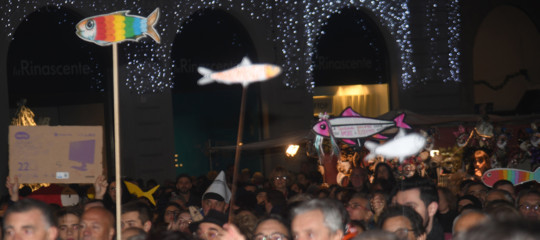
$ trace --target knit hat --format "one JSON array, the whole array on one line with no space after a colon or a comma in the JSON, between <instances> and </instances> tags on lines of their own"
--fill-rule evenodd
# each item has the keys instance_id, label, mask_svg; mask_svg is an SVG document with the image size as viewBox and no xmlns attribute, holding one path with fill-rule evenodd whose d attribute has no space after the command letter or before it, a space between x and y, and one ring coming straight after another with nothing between
<instances>
[{"instance_id":1,"label":"knit hat","mask_svg":"<svg viewBox=\"0 0 540 240\"><path fill-rule=\"evenodd\" d=\"M202 197L202 200L209 199L215 199L219 201L223 201L228 204L231 198L231 192L227 185L225 177L225 174L222 170L219 174L205 192Z\"/></svg>"}]
</instances>

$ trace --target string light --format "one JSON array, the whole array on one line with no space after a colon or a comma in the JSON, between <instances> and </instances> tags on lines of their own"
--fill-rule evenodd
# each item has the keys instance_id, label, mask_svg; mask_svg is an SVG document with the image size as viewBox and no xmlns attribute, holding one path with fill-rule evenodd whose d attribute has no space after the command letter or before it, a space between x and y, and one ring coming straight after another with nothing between
<instances>
[{"instance_id":1,"label":"string light","mask_svg":"<svg viewBox=\"0 0 540 240\"><path fill-rule=\"evenodd\" d=\"M274 50L278 64L284 67L283 85L291 88L304 87L310 92L314 86L313 74L316 43L329 19L332 15L341 13L342 9L348 8L369 12L385 31L390 32L398 47L401 70L400 87L404 89L424 83L429 78L449 82L460 82L459 46L461 26L459 0L449 0L445 6L435 6L438 1L427 0L428 7L427 12L429 22L426 26L428 36L439 39L447 36L447 53L435 50L440 47L433 43L429 45L430 58L433 70L420 76L413 60L414 49L411 39L410 12L407 0L351 0L347 1L337 0L302 1L298 0L232 0L150 1L134 0L112 1L104 0L86 1L64 0L6 0L0 7L0 25L10 40L14 39L14 32L21 22L31 13L43 7L67 7L80 13L96 15L122 10L130 10L131 14L143 16L151 13L158 6L162 12L156 29L163 39L160 45L148 38L136 43L119 44L120 75L125 77L124 84L137 93L159 92L174 86L173 73L175 65L171 57L171 51L176 35L181 34L184 26L189 23L191 18L207 9L217 9L237 12L260 24L269 26L263 33L274 45ZM442 34L435 15L445 10L448 14L446 32ZM439 67L447 61L449 67Z\"/></svg>"}]
</instances>

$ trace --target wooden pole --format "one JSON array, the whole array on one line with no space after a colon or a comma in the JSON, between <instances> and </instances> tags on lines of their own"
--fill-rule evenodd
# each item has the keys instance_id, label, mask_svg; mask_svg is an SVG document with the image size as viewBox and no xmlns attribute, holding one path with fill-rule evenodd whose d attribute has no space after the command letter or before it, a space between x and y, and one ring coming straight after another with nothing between
<instances>
[{"instance_id":1,"label":"wooden pole","mask_svg":"<svg viewBox=\"0 0 540 240\"><path fill-rule=\"evenodd\" d=\"M234 164L233 173L232 192L230 201L229 212L229 217L228 219L229 223L232 223L233 219L234 206L235 202L237 186L238 172L238 167L240 159L242 144L243 146L242 140L244 123L245 113L245 104L246 100L247 84L243 88L242 93L240 113L238 130L237 139L236 150Z\"/></svg>"},{"instance_id":2,"label":"wooden pole","mask_svg":"<svg viewBox=\"0 0 540 240\"><path fill-rule=\"evenodd\" d=\"M115 165L116 199L116 239L121 239L121 198L122 200L121 191L122 187L120 169L120 127L119 104L118 63L117 43L113 43L113 94L114 128L114 141Z\"/></svg>"}]
</instances>

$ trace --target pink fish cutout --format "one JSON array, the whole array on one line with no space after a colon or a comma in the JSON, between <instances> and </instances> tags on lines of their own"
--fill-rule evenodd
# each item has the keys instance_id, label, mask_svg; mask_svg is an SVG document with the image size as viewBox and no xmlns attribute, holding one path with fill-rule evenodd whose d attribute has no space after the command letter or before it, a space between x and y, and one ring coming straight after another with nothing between
<instances>
[{"instance_id":1,"label":"pink fish cutout","mask_svg":"<svg viewBox=\"0 0 540 240\"><path fill-rule=\"evenodd\" d=\"M389 128L394 127L405 128L409 129L411 128L408 124L404 123L404 114L397 116L393 121L371 118L362 117L350 107L347 107L338 118L324 119L315 124L312 129L317 134L326 137L331 137L340 139L349 144L355 144L352 139L356 139L369 137L373 137L381 139L385 139L387 138L379 133Z\"/></svg>"}]
</instances>

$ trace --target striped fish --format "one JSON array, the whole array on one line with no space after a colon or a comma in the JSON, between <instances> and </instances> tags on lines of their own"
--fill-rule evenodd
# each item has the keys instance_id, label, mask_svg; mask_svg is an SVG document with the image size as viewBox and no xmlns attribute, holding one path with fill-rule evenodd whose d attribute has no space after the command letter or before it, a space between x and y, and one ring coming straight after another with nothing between
<instances>
[{"instance_id":1,"label":"striped fish","mask_svg":"<svg viewBox=\"0 0 540 240\"><path fill-rule=\"evenodd\" d=\"M540 182L540 167L533 172L524 170L508 168L495 168L487 171L482 175L482 180L487 187L492 187L494 183L500 180L507 180L511 182L515 185L531 181L535 181Z\"/></svg>"},{"instance_id":2,"label":"striped fish","mask_svg":"<svg viewBox=\"0 0 540 240\"><path fill-rule=\"evenodd\" d=\"M157 8L146 18L133 15L128 15L129 11L120 11L108 14L95 16L87 18L79 22L76 26L76 34L83 40L103 46L111 45L113 43L117 43L125 41L136 41L148 35L158 43L160 43L160 37L154 27L159 17L159 8Z\"/></svg>"}]
</instances>

